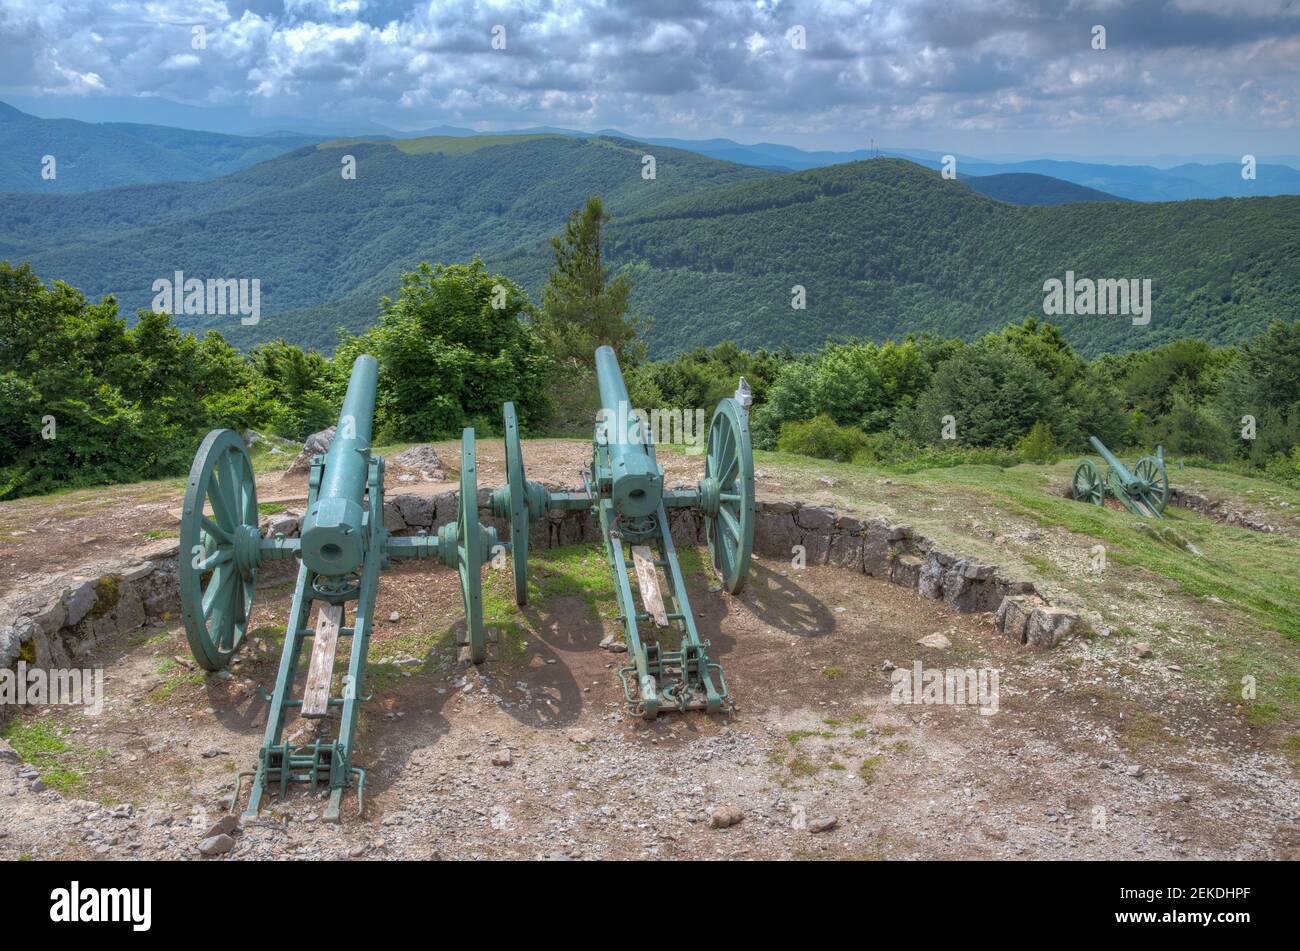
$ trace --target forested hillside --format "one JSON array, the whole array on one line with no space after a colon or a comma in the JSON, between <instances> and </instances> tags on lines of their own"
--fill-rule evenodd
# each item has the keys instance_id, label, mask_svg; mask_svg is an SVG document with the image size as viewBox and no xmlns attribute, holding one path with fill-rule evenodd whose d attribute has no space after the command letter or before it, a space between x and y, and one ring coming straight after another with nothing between
<instances>
[{"instance_id":1,"label":"forested hillside","mask_svg":"<svg viewBox=\"0 0 1300 951\"><path fill-rule=\"evenodd\" d=\"M241 347L276 338L329 350L340 324L356 332L375 320L379 298L396 290L400 275L422 260L452 262L477 256L536 294L551 259L546 239L588 195L601 195L612 220L606 259L633 276L633 308L650 323L644 337L654 357L730 339L749 347L786 345L808 351L830 340L866 337L879 340L925 331L969 339L1012 320L1043 313L1044 281L1055 278L1151 280L1154 313L1145 327L1124 316L1059 316L1065 338L1083 354L1143 349L1186 336L1229 345L1261 331L1271 319L1300 317L1300 196L1148 204L1113 201L1030 207L1008 205L904 160L883 158L782 175L655 146L655 179L642 177L644 144L609 138L589 139L548 135L413 139L397 143L339 141L306 148L215 181L130 187L82 195L7 195L0 205L0 257L74 284L93 298L112 292L127 315L151 305L153 282L181 270L187 277L260 279L262 320L256 327L225 317L178 316L180 326L215 326ZM357 158L356 180L344 179L340 163L348 154ZM795 286L804 288L806 309L791 308ZM1008 183L1022 195L1034 182Z\"/></svg>"},{"instance_id":2,"label":"forested hillside","mask_svg":"<svg viewBox=\"0 0 1300 951\"><path fill-rule=\"evenodd\" d=\"M356 298L367 319L375 316L378 297L395 289L401 274L422 260L459 262L479 253L489 260L519 245L538 247L589 194L601 194L617 214L634 214L666 201L719 185L771 174L689 154L657 149L656 179L641 178L643 146L612 140L578 140L556 136L408 141L401 146L356 141L304 149L217 181L125 188L79 196L12 195L0 204L0 258L31 261L38 271L69 281L93 297L113 292L126 313L150 306L153 282L181 268L187 276L259 278L264 316ZM324 320L312 310L293 323L266 317L255 339L279 336L329 349L336 340L328 309ZM356 180L343 179L340 163L346 154L357 158ZM210 322L224 331L233 329L229 317ZM182 316L182 326L204 325L205 320Z\"/></svg>"},{"instance_id":3,"label":"forested hillside","mask_svg":"<svg viewBox=\"0 0 1300 951\"><path fill-rule=\"evenodd\" d=\"M1272 319L1300 317L1300 196L1153 204L1101 202L1048 207L1016 207L991 200L903 160L876 159L719 188L614 223L609 257L633 266L638 286L637 303L657 321L649 334L655 354L730 339L752 346L816 347L828 339L866 336L877 340L926 331L969 338L1018 317L1043 313L1044 282L1072 270L1080 278L1151 279L1154 308L1150 325L1137 326L1123 316L1070 316L1059 319L1067 339L1084 354L1142 349L1184 336L1231 344L1259 331ZM792 310L792 286L806 288L807 310Z\"/></svg>"}]
</instances>

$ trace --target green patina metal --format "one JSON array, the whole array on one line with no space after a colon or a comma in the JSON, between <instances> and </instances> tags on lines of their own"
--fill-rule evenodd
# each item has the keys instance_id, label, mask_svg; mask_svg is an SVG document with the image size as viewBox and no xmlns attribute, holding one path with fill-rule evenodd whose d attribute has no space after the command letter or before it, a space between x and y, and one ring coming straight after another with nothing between
<instances>
[{"instance_id":1,"label":"green patina metal","mask_svg":"<svg viewBox=\"0 0 1300 951\"><path fill-rule=\"evenodd\" d=\"M592 460L581 489L553 492L526 478L513 404L503 406L508 484L492 493L493 514L509 521L516 602L527 603L527 542L530 522L550 511L590 510L599 520L614 583L630 664L619 671L626 699L632 712L650 719L667 710L703 709L713 713L733 706L721 667L709 658L710 643L700 638L669 527L667 509L693 507L703 514L712 563L724 588L734 594L742 590L747 578L754 533L754 470L746 410L734 399L725 399L717 406L708 432L704 478L692 489L666 490L646 421L632 412L616 355L604 346L595 353L601 408L592 443ZM636 605L628 554L643 545L654 554L641 568L666 577L660 620ZM677 645L664 644L671 629ZM638 588L645 602L647 590L638 580Z\"/></svg>"},{"instance_id":2,"label":"green patina metal","mask_svg":"<svg viewBox=\"0 0 1300 951\"><path fill-rule=\"evenodd\" d=\"M224 670L245 642L259 567L265 562L297 558L299 565L283 648L256 770L239 774L252 779L246 815L255 816L267 791L283 796L294 781L331 790L324 819L337 822L343 790L355 785L363 809L365 772L353 763L361 702L365 702L365 672L380 573L395 558L433 559L457 570L460 578L471 659L480 664L485 656L480 569L497 541L495 530L478 523L474 430L464 429L458 518L432 535L391 538L383 521L384 459L370 455L378 367L374 358L364 354L356 360L330 450L312 460L307 506L299 539L260 536L255 484L249 455L238 433L216 429L203 440L192 467L183 506L179 568L184 625L194 659L206 670ZM339 682L342 696L334 696L333 653L326 658L321 716L340 715L334 737L298 745L284 740L288 712L303 709L304 699L293 696L304 645L319 637L321 614L327 607L353 619L351 626L338 625L337 636L350 642L347 673ZM310 624L313 607L317 608L317 628Z\"/></svg>"},{"instance_id":3,"label":"green patina metal","mask_svg":"<svg viewBox=\"0 0 1300 951\"><path fill-rule=\"evenodd\" d=\"M1108 492L1133 513L1145 517L1161 518L1170 496L1169 482L1162 447L1157 446L1156 455L1141 457L1130 472L1096 437L1092 437L1090 441L1106 463L1105 474L1090 458L1079 461L1073 476L1072 485L1074 499L1102 505Z\"/></svg>"}]
</instances>

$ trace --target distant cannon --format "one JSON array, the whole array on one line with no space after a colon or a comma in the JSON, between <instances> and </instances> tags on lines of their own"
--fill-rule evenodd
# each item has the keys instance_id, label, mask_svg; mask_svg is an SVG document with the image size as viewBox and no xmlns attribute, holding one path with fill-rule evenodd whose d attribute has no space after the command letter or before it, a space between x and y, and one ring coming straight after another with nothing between
<instances>
[{"instance_id":1,"label":"distant cannon","mask_svg":"<svg viewBox=\"0 0 1300 951\"><path fill-rule=\"evenodd\" d=\"M1135 514L1147 517L1161 518L1170 496L1170 490L1162 447L1157 446L1156 455L1141 457L1131 472L1095 436L1089 440L1107 464L1105 475L1091 459L1083 459L1078 463L1072 479L1073 495L1075 499L1102 505L1108 492Z\"/></svg>"},{"instance_id":2,"label":"distant cannon","mask_svg":"<svg viewBox=\"0 0 1300 951\"><path fill-rule=\"evenodd\" d=\"M433 559L459 571L471 657L478 664L485 658L480 568L497 542L495 530L478 523L474 429L463 431L458 519L431 535L391 538L383 523L384 459L370 454L378 369L375 358L364 354L355 361L333 441L327 452L312 459L307 506L299 539L261 537L253 469L242 439L231 430L214 430L203 440L190 471L181 521L179 571L183 619L192 655L205 670L223 670L245 642L258 570L262 562L297 558L300 564L257 770L239 774L234 797L244 776L253 778L246 815L255 816L268 789L284 796L291 781L331 789L324 819L337 822L342 793L355 780L359 810L364 808L365 770L353 765L359 706L366 699L364 682L380 572L395 558ZM337 737L296 745L283 740L286 717L293 708L306 718L323 719L340 710ZM333 696L335 654L339 638L350 638L349 672L340 680L341 695ZM311 637L312 649L302 697L292 698L302 647ZM347 605L355 603L351 627L347 625ZM317 604L314 626L309 616Z\"/></svg>"},{"instance_id":3,"label":"distant cannon","mask_svg":"<svg viewBox=\"0 0 1300 951\"><path fill-rule=\"evenodd\" d=\"M619 671L625 697L633 713L651 719L664 711L698 709L714 712L733 706L722 670L708 655L709 642L700 640L668 521L667 510L694 506L704 515L710 558L724 588L737 594L745 584L752 552L755 519L754 472L747 413L735 399L724 399L717 405L708 433L704 476L694 489L666 490L651 435L642 419L632 413L625 384L613 350L602 346L595 354L601 408L593 438L591 463L580 490L553 492L526 478L514 404L503 405L508 484L491 494L493 513L509 521L516 602L526 605L528 524L549 511L591 509L598 517L613 578L630 664ZM631 585L634 575L641 603L638 607ZM660 571L668 583L665 591L659 583Z\"/></svg>"}]
</instances>

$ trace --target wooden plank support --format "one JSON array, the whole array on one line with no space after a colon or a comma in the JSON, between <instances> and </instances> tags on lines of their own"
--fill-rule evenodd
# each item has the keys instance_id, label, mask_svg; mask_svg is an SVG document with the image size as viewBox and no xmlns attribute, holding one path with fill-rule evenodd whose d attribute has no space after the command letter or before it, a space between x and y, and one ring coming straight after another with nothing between
<instances>
[{"instance_id":1,"label":"wooden plank support","mask_svg":"<svg viewBox=\"0 0 1300 951\"><path fill-rule=\"evenodd\" d=\"M313 647L301 711L301 715L307 718L322 718L328 714L337 643L344 616L344 605L324 604L318 609Z\"/></svg>"},{"instance_id":2,"label":"wooden plank support","mask_svg":"<svg viewBox=\"0 0 1300 951\"><path fill-rule=\"evenodd\" d=\"M668 621L659 584L654 555L649 547L644 545L633 545L631 548L638 585L644 607L657 626L663 628L668 626Z\"/></svg>"}]
</instances>

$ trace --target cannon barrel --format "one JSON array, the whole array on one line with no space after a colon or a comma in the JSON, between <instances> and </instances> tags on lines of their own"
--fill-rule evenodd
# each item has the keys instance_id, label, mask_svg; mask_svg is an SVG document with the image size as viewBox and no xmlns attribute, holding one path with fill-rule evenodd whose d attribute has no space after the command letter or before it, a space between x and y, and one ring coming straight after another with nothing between
<instances>
[{"instance_id":1,"label":"cannon barrel","mask_svg":"<svg viewBox=\"0 0 1300 951\"><path fill-rule=\"evenodd\" d=\"M363 564L366 541L363 525L363 499L368 475L378 368L375 357L363 354L355 361L333 440L327 452L316 500L304 519L301 535L301 554L303 562L319 575L338 575L354 571Z\"/></svg>"},{"instance_id":2,"label":"cannon barrel","mask_svg":"<svg viewBox=\"0 0 1300 951\"><path fill-rule=\"evenodd\" d=\"M662 477L644 421L633 415L624 380L614 350L607 345L596 350L596 371L601 404L601 419L598 423L598 444L602 433L608 453L610 469L610 496L618 513L630 517L639 517L651 514L658 508L662 498Z\"/></svg>"},{"instance_id":3,"label":"cannon barrel","mask_svg":"<svg viewBox=\"0 0 1300 951\"><path fill-rule=\"evenodd\" d=\"M1135 481L1132 475L1119 459L1112 454L1096 436L1090 438L1090 442L1103 458L1119 480L1122 485L1129 486Z\"/></svg>"}]
</instances>

